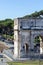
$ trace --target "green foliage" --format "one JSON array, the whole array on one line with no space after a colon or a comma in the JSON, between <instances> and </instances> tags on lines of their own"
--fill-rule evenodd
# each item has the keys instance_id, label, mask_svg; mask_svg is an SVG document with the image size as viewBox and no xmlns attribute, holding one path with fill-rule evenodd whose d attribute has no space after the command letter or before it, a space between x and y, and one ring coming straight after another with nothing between
<instances>
[{"instance_id":1,"label":"green foliage","mask_svg":"<svg viewBox=\"0 0 43 65\"><path fill-rule=\"evenodd\" d=\"M26 19L31 18L36 18L41 16L39 15L43 15L43 10L42 10L38 12L36 11L33 13L29 15L27 15L21 18L28 18Z\"/></svg>"},{"instance_id":2,"label":"green foliage","mask_svg":"<svg viewBox=\"0 0 43 65\"><path fill-rule=\"evenodd\" d=\"M10 35L11 36L15 35L13 33L14 21L11 19L7 19L3 20L0 20L0 34L1 34L5 37L7 37L8 34L9 36L11 39Z\"/></svg>"},{"instance_id":3,"label":"green foliage","mask_svg":"<svg viewBox=\"0 0 43 65\"><path fill-rule=\"evenodd\" d=\"M35 36L34 43L36 43L36 44L40 42L39 36L37 36L36 38Z\"/></svg>"},{"instance_id":4,"label":"green foliage","mask_svg":"<svg viewBox=\"0 0 43 65\"><path fill-rule=\"evenodd\" d=\"M12 19L7 19L3 20L0 20L0 25L6 26L11 23L13 24L14 23Z\"/></svg>"}]
</instances>

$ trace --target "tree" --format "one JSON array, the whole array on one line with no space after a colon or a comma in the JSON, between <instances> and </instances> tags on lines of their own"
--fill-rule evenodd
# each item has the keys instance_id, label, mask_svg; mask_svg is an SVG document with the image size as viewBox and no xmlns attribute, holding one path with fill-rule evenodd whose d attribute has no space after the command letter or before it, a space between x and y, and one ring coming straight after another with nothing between
<instances>
[{"instance_id":1,"label":"tree","mask_svg":"<svg viewBox=\"0 0 43 65\"><path fill-rule=\"evenodd\" d=\"M38 12L36 11L33 13L29 15L27 15L21 18L28 18L26 19L31 18L36 18L41 16L39 15L43 15L43 10L42 10Z\"/></svg>"}]
</instances>

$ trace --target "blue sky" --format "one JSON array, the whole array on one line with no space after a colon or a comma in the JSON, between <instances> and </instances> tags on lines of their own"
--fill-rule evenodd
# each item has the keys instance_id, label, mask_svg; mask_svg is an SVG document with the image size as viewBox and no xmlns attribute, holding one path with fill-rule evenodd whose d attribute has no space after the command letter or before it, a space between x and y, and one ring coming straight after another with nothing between
<instances>
[{"instance_id":1,"label":"blue sky","mask_svg":"<svg viewBox=\"0 0 43 65\"><path fill-rule=\"evenodd\" d=\"M19 17L25 16L25 15L33 13L33 12L43 10L43 0L0 0L0 19L12 18L13 19Z\"/></svg>"}]
</instances>

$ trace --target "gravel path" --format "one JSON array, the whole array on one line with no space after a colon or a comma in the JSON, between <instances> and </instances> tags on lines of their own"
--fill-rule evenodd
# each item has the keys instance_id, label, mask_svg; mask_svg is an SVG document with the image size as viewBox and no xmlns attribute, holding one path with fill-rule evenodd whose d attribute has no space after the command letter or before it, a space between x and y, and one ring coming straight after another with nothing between
<instances>
[{"instance_id":1,"label":"gravel path","mask_svg":"<svg viewBox=\"0 0 43 65\"><path fill-rule=\"evenodd\" d=\"M7 63L3 62L0 61L0 65L9 65Z\"/></svg>"}]
</instances>

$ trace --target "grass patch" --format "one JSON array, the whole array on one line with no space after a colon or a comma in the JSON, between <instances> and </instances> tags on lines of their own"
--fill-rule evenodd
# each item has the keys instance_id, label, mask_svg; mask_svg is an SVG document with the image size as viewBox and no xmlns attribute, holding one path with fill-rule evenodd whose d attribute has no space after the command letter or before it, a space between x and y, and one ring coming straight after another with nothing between
<instances>
[{"instance_id":1,"label":"grass patch","mask_svg":"<svg viewBox=\"0 0 43 65\"><path fill-rule=\"evenodd\" d=\"M40 60L28 60L30 61L26 61L16 62L8 62L8 65L43 65L43 60L38 61Z\"/></svg>"}]
</instances>

